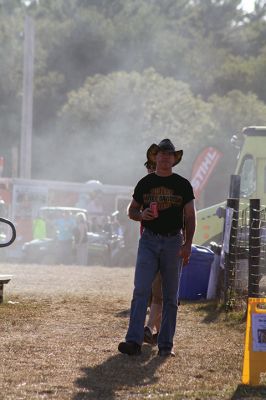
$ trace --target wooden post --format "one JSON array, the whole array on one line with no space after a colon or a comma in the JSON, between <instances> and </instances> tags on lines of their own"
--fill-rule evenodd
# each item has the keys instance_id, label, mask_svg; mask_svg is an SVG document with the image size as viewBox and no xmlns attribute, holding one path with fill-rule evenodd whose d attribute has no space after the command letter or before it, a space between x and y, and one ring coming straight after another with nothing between
<instances>
[{"instance_id":1,"label":"wooden post","mask_svg":"<svg viewBox=\"0 0 266 400\"><path fill-rule=\"evenodd\" d=\"M250 210L249 233L249 262L248 285L248 297L256 298L259 297L259 292L260 270L260 199L250 199Z\"/></svg>"},{"instance_id":2,"label":"wooden post","mask_svg":"<svg viewBox=\"0 0 266 400\"><path fill-rule=\"evenodd\" d=\"M24 29L24 55L23 78L22 120L21 131L20 154L20 177L31 179L31 164L32 142L32 135L33 91L34 62L34 25L33 20L30 16L26 15Z\"/></svg>"},{"instance_id":3,"label":"wooden post","mask_svg":"<svg viewBox=\"0 0 266 400\"><path fill-rule=\"evenodd\" d=\"M231 175L230 180L229 198L239 199L240 197L240 183L241 179L240 175Z\"/></svg>"},{"instance_id":4,"label":"wooden post","mask_svg":"<svg viewBox=\"0 0 266 400\"><path fill-rule=\"evenodd\" d=\"M224 293L224 302L227 309L230 300L229 295L230 297L234 288L236 263L236 256L237 234L238 224L239 202L239 198L228 198L227 201L227 208L231 208L234 210L232 223L230 235L229 248L229 254L225 253L225 275L224 280L225 284Z\"/></svg>"}]
</instances>

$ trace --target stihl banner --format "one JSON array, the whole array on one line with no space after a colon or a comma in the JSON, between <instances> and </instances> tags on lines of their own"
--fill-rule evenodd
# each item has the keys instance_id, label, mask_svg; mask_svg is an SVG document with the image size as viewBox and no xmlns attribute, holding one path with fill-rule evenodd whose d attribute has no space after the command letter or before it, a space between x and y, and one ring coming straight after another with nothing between
<instances>
[{"instance_id":1,"label":"stihl banner","mask_svg":"<svg viewBox=\"0 0 266 400\"><path fill-rule=\"evenodd\" d=\"M208 180L216 165L222 155L220 151L212 147L208 147L202 151L195 161L193 166L191 182L194 190L195 197L198 198L206 185Z\"/></svg>"}]
</instances>

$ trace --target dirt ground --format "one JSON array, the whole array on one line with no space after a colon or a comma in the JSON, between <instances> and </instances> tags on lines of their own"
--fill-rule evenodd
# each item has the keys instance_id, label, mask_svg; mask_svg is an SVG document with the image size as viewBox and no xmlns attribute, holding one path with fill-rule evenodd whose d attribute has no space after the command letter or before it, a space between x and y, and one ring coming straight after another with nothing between
<instances>
[{"instance_id":1,"label":"dirt ground","mask_svg":"<svg viewBox=\"0 0 266 400\"><path fill-rule=\"evenodd\" d=\"M111 268L96 266L91 267L0 264L0 274L13 274L12 278L4 292L4 302L0 307L0 360L0 399L9 400L58 399L71 400L161 399L216 399L257 399L266 398L266 387L262 387L255 394L241 385L241 376L245 328L245 324L237 320L229 319L217 311L213 303L206 302L196 303L182 302L179 312L175 342L176 357L164 360L157 356L157 348L144 344L142 355L135 357L129 357L118 353L117 346L124 337L128 322L128 315L133 284L134 268Z\"/></svg>"}]
</instances>

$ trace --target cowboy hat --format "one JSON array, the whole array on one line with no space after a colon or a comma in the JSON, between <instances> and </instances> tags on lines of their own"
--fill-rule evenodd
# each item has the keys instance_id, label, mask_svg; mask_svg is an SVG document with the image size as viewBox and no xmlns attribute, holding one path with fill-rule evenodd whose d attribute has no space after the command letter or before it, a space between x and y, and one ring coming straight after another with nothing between
<instances>
[{"instance_id":1,"label":"cowboy hat","mask_svg":"<svg viewBox=\"0 0 266 400\"><path fill-rule=\"evenodd\" d=\"M172 142L168 139L163 139L158 145L153 143L148 149L147 152L147 162L150 164L156 164L156 156L159 151L164 151L168 152L173 153L175 157L175 161L173 165L174 166L178 164L181 160L183 155L183 150L175 150L175 148Z\"/></svg>"}]
</instances>

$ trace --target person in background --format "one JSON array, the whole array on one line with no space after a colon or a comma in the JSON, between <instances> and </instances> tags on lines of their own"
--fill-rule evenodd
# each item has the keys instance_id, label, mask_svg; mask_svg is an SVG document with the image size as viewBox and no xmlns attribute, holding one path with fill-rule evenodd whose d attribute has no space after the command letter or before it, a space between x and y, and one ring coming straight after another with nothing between
<instances>
[{"instance_id":1,"label":"person in background","mask_svg":"<svg viewBox=\"0 0 266 400\"><path fill-rule=\"evenodd\" d=\"M162 290L161 275L159 270L156 275L152 284L152 289L148 305L150 310L148 319L147 323L144 327L144 342L154 345L157 344L158 335L160 328L161 324L162 308L162 300L163 302L162 294ZM156 168L156 163L150 159L150 148L148 148L146 156L147 156L147 160L144 164L147 170L148 174L155 172ZM144 228L142 224L141 225L140 233L142 234Z\"/></svg>"},{"instance_id":2,"label":"person in background","mask_svg":"<svg viewBox=\"0 0 266 400\"><path fill-rule=\"evenodd\" d=\"M33 219L33 227L32 225L33 233L33 239L43 239L47 237L46 227L46 223L40 211L39 211L35 219Z\"/></svg>"},{"instance_id":3,"label":"person in background","mask_svg":"<svg viewBox=\"0 0 266 400\"><path fill-rule=\"evenodd\" d=\"M149 154L152 161L156 163L156 172L147 175L139 181L134 190L133 197L128 209L129 218L142 223L144 230L139 242L135 273L134 286L129 325L125 340L119 344L118 349L121 353L132 355L140 354L144 336L144 326L148 301L153 281L158 271L160 271L162 280L163 298L162 321L158 339L158 356L174 356L172 349L176 325L177 305L177 295L182 261L186 264L190 258L192 242L195 229L195 211L193 190L189 181L178 174L173 173L172 168L180 162L183 154L183 150L176 150L170 139L164 139L158 144L153 144L150 148ZM150 202L156 202L158 207L158 216L155 215L150 207ZM186 227L186 237L184 242L182 232L184 220Z\"/></svg>"},{"instance_id":4,"label":"person in background","mask_svg":"<svg viewBox=\"0 0 266 400\"><path fill-rule=\"evenodd\" d=\"M119 211L117 210L111 214L111 220L112 228L112 232L116 235L120 237L122 237L123 234L122 227L118 219L119 217Z\"/></svg>"},{"instance_id":5,"label":"person in background","mask_svg":"<svg viewBox=\"0 0 266 400\"><path fill-rule=\"evenodd\" d=\"M88 227L86 215L81 212L76 215L76 225L74 229L74 236L76 255L76 263L79 265L87 265L88 263L88 236L87 238Z\"/></svg>"},{"instance_id":6,"label":"person in background","mask_svg":"<svg viewBox=\"0 0 266 400\"><path fill-rule=\"evenodd\" d=\"M75 226L72 214L66 210L59 214L55 221L55 225L60 253L60 262L64 264L71 264L73 261L73 231Z\"/></svg>"},{"instance_id":7,"label":"person in background","mask_svg":"<svg viewBox=\"0 0 266 400\"><path fill-rule=\"evenodd\" d=\"M97 220L97 218L98 217L94 216L91 218L90 225L90 231L94 233L99 233L100 229L99 224Z\"/></svg>"},{"instance_id":8,"label":"person in background","mask_svg":"<svg viewBox=\"0 0 266 400\"><path fill-rule=\"evenodd\" d=\"M111 217L109 216L105 216L103 220L102 231L108 234L108 235L112 235L112 228Z\"/></svg>"},{"instance_id":9,"label":"person in background","mask_svg":"<svg viewBox=\"0 0 266 400\"><path fill-rule=\"evenodd\" d=\"M54 216L50 213L49 212L46 216L45 220L46 226L46 232L47 238L55 238L57 237L57 233L55 220Z\"/></svg>"}]
</instances>

